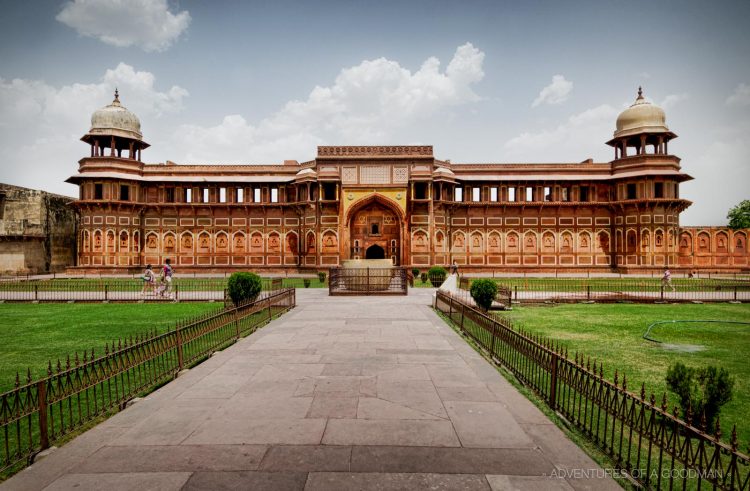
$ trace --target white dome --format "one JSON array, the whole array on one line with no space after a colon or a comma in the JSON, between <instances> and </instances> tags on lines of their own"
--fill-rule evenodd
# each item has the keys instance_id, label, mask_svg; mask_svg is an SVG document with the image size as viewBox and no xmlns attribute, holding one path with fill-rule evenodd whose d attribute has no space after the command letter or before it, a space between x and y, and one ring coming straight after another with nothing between
<instances>
[{"instance_id":1,"label":"white dome","mask_svg":"<svg viewBox=\"0 0 750 491\"><path fill-rule=\"evenodd\" d=\"M89 131L89 135L96 135L117 136L139 140L142 140L141 127L139 117L120 104L118 91L116 90L114 99L112 103L94 112L91 117L91 127Z\"/></svg>"},{"instance_id":2,"label":"white dome","mask_svg":"<svg viewBox=\"0 0 750 491\"><path fill-rule=\"evenodd\" d=\"M639 86L638 96L635 102L618 116L616 123L616 129L614 133L614 138L629 136L642 133L667 133L670 131L666 125L666 118L664 110L660 107L649 102L643 97L641 88Z\"/></svg>"}]
</instances>

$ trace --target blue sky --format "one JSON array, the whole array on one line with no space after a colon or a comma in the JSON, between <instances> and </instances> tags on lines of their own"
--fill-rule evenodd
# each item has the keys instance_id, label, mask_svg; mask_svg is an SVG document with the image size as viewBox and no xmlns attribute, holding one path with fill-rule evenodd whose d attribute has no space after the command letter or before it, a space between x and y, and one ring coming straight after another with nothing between
<instances>
[{"instance_id":1,"label":"blue sky","mask_svg":"<svg viewBox=\"0 0 750 491\"><path fill-rule=\"evenodd\" d=\"M695 202L682 216L683 225L721 225L729 207L750 196L750 35L745 23L750 16L750 2L578 2L540 1L518 2L371 2L113 1L94 0L19 2L1 0L0 37L0 181L75 195L75 187L64 183L88 149L78 139L87 131L91 112L111 102L114 85L119 87L123 104L140 116L145 139L153 146L143 153L146 162L209 163L264 163L313 159L318 144L433 144L437 157L459 162L578 162L588 158L608 162L614 153L603 143L611 137L617 114L633 101L639 84L648 98L665 108L670 129L680 136L670 147L695 180L683 185L682 196Z\"/></svg>"}]
</instances>

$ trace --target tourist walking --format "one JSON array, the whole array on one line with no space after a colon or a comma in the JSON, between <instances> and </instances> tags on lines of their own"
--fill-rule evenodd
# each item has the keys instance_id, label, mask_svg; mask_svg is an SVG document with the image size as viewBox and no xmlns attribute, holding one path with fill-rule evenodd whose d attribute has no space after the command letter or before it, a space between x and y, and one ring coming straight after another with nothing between
<instances>
[{"instance_id":1,"label":"tourist walking","mask_svg":"<svg viewBox=\"0 0 750 491\"><path fill-rule=\"evenodd\" d=\"M142 279L144 283L142 290L141 295L145 295L149 289L151 294L154 294L156 290L156 278L154 273L152 269L152 265L148 264L143 274Z\"/></svg>"},{"instance_id":2,"label":"tourist walking","mask_svg":"<svg viewBox=\"0 0 750 491\"><path fill-rule=\"evenodd\" d=\"M662 288L669 287L671 288L672 292L677 291L672 283L671 274L670 270L667 268L665 270L661 280Z\"/></svg>"},{"instance_id":3,"label":"tourist walking","mask_svg":"<svg viewBox=\"0 0 750 491\"><path fill-rule=\"evenodd\" d=\"M160 296L168 298L173 298L172 285L173 277L174 273L173 269L171 265L171 260L167 258L164 265L162 269L161 276L162 286L160 290Z\"/></svg>"}]
</instances>

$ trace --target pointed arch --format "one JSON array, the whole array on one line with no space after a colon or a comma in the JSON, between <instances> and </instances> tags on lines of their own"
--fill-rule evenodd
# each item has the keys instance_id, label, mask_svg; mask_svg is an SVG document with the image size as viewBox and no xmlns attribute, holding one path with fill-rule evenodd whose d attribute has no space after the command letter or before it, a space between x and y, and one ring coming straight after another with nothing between
<instances>
[{"instance_id":1,"label":"pointed arch","mask_svg":"<svg viewBox=\"0 0 750 491\"><path fill-rule=\"evenodd\" d=\"M281 237L279 232L274 230L268 233L267 238L267 247L266 249L268 253L277 253L277 254L281 252Z\"/></svg>"},{"instance_id":2,"label":"pointed arch","mask_svg":"<svg viewBox=\"0 0 750 491\"><path fill-rule=\"evenodd\" d=\"M466 248L466 237L464 231L457 231L453 233L452 240L452 252L464 252Z\"/></svg>"},{"instance_id":3,"label":"pointed arch","mask_svg":"<svg viewBox=\"0 0 750 491\"><path fill-rule=\"evenodd\" d=\"M715 240L716 247L715 249L717 253L727 253L729 250L729 239L728 234L724 231L720 231L716 233Z\"/></svg>"},{"instance_id":4,"label":"pointed arch","mask_svg":"<svg viewBox=\"0 0 750 491\"><path fill-rule=\"evenodd\" d=\"M233 234L232 239L232 252L237 253L242 253L246 252L247 242L245 233L242 231L238 231Z\"/></svg>"},{"instance_id":5,"label":"pointed arch","mask_svg":"<svg viewBox=\"0 0 750 491\"><path fill-rule=\"evenodd\" d=\"M568 230L564 230L560 236L560 251L563 253L569 253L573 252L575 244L573 238L573 234Z\"/></svg>"},{"instance_id":6,"label":"pointed arch","mask_svg":"<svg viewBox=\"0 0 750 491\"><path fill-rule=\"evenodd\" d=\"M202 253L211 253L211 234L204 230L199 233L197 242L196 247L197 252Z\"/></svg>"},{"instance_id":7,"label":"pointed arch","mask_svg":"<svg viewBox=\"0 0 750 491\"><path fill-rule=\"evenodd\" d=\"M604 254L610 254L610 245L611 241L609 232L605 230L600 230L597 235L597 248L599 253Z\"/></svg>"},{"instance_id":8,"label":"pointed arch","mask_svg":"<svg viewBox=\"0 0 750 491\"><path fill-rule=\"evenodd\" d=\"M159 245L159 240L158 236L156 232L151 231L146 233L145 242L145 247L146 251L151 252L157 252Z\"/></svg>"},{"instance_id":9,"label":"pointed arch","mask_svg":"<svg viewBox=\"0 0 750 491\"><path fill-rule=\"evenodd\" d=\"M132 241L133 245L132 251L135 252L139 253L141 251L140 232L139 230L135 230L133 233L133 237Z\"/></svg>"},{"instance_id":10,"label":"pointed arch","mask_svg":"<svg viewBox=\"0 0 750 491\"><path fill-rule=\"evenodd\" d=\"M489 253L500 253L502 244L501 240L501 236L499 232L495 230L489 232L487 239L487 249Z\"/></svg>"},{"instance_id":11,"label":"pointed arch","mask_svg":"<svg viewBox=\"0 0 750 491\"><path fill-rule=\"evenodd\" d=\"M582 252L591 252L591 241L592 243L591 234L587 231L581 231L578 235L578 250Z\"/></svg>"},{"instance_id":12,"label":"pointed arch","mask_svg":"<svg viewBox=\"0 0 750 491\"><path fill-rule=\"evenodd\" d=\"M229 237L227 232L222 230L216 233L214 238L215 244L215 251L218 252L225 252L225 253L229 251Z\"/></svg>"},{"instance_id":13,"label":"pointed arch","mask_svg":"<svg viewBox=\"0 0 750 491\"><path fill-rule=\"evenodd\" d=\"M444 232L441 230L437 230L435 233L435 252L445 252L446 249L445 236Z\"/></svg>"},{"instance_id":14,"label":"pointed arch","mask_svg":"<svg viewBox=\"0 0 750 491\"><path fill-rule=\"evenodd\" d=\"M180 236L179 244L179 248L180 252L191 253L193 252L195 244L194 243L194 239L193 234L189 231L184 231Z\"/></svg>"},{"instance_id":15,"label":"pointed arch","mask_svg":"<svg viewBox=\"0 0 750 491\"><path fill-rule=\"evenodd\" d=\"M84 229L82 232L81 236L82 246L82 251L86 253L90 251L91 249L90 237L90 233L88 230Z\"/></svg>"},{"instance_id":16,"label":"pointed arch","mask_svg":"<svg viewBox=\"0 0 750 491\"><path fill-rule=\"evenodd\" d=\"M698 252L706 253L711 251L711 239L709 233L704 231L700 231L697 236L697 246Z\"/></svg>"},{"instance_id":17,"label":"pointed arch","mask_svg":"<svg viewBox=\"0 0 750 491\"><path fill-rule=\"evenodd\" d=\"M523 252L537 252L537 234L532 231L528 231L524 233L523 246Z\"/></svg>"},{"instance_id":18,"label":"pointed arch","mask_svg":"<svg viewBox=\"0 0 750 491\"><path fill-rule=\"evenodd\" d=\"M119 234L118 239L118 246L120 252L129 252L130 248L130 238L129 233L126 229L122 229Z\"/></svg>"},{"instance_id":19,"label":"pointed arch","mask_svg":"<svg viewBox=\"0 0 750 491\"><path fill-rule=\"evenodd\" d=\"M548 231L543 232L542 237L542 251L549 253L554 253L556 249L555 236L552 231L546 230Z\"/></svg>"},{"instance_id":20,"label":"pointed arch","mask_svg":"<svg viewBox=\"0 0 750 491\"><path fill-rule=\"evenodd\" d=\"M106 233L106 252L116 252L116 246L115 231L111 229L108 229Z\"/></svg>"},{"instance_id":21,"label":"pointed arch","mask_svg":"<svg viewBox=\"0 0 750 491\"><path fill-rule=\"evenodd\" d=\"M515 253L519 252L520 248L520 238L519 234L515 231L509 231L506 236L506 251Z\"/></svg>"},{"instance_id":22,"label":"pointed arch","mask_svg":"<svg viewBox=\"0 0 750 491\"><path fill-rule=\"evenodd\" d=\"M405 217L404 212L397 202L383 195L375 193L354 202L347 211L344 223L347 228L350 227L352 218L356 215L356 213L371 204L376 203L380 204L392 212L397 216L399 221L403 222Z\"/></svg>"},{"instance_id":23,"label":"pointed arch","mask_svg":"<svg viewBox=\"0 0 750 491\"><path fill-rule=\"evenodd\" d=\"M479 231L476 230L471 233L469 243L470 253L480 253L484 252L484 238L483 234Z\"/></svg>"},{"instance_id":24,"label":"pointed arch","mask_svg":"<svg viewBox=\"0 0 750 491\"><path fill-rule=\"evenodd\" d=\"M174 253L177 247L177 240L174 232L171 231L164 234L163 241L163 252L168 253Z\"/></svg>"},{"instance_id":25,"label":"pointed arch","mask_svg":"<svg viewBox=\"0 0 750 491\"><path fill-rule=\"evenodd\" d=\"M306 248L308 254L315 254L317 250L317 244L315 232L311 230L306 233Z\"/></svg>"},{"instance_id":26,"label":"pointed arch","mask_svg":"<svg viewBox=\"0 0 750 491\"><path fill-rule=\"evenodd\" d=\"M260 253L264 252L264 240L262 232L255 230L250 235L250 252L255 253Z\"/></svg>"},{"instance_id":27,"label":"pointed arch","mask_svg":"<svg viewBox=\"0 0 750 491\"><path fill-rule=\"evenodd\" d=\"M299 239L298 234L294 231L288 231L285 236L285 253L291 254L293 255L297 255L299 250Z\"/></svg>"}]
</instances>

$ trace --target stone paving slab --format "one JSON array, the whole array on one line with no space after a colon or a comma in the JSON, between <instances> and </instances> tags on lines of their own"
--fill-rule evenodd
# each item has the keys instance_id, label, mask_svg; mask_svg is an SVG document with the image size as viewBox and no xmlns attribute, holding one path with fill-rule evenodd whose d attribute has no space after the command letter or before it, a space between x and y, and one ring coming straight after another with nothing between
<instances>
[{"instance_id":1,"label":"stone paving slab","mask_svg":"<svg viewBox=\"0 0 750 491\"><path fill-rule=\"evenodd\" d=\"M298 306L264 328L223 351L1 484L2 490L71 489L334 489L617 489L616 482L606 478L572 479L569 469L599 470L598 466L430 309L431 290L417 290L405 297L328 297L325 289L297 291Z\"/></svg>"}]
</instances>

